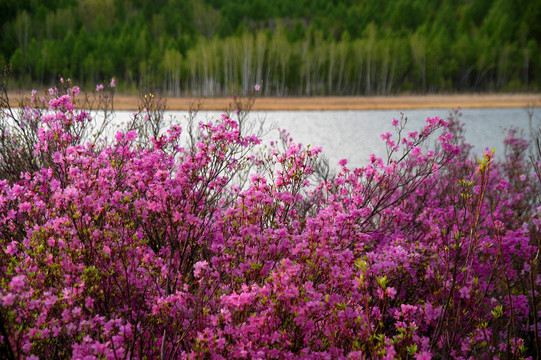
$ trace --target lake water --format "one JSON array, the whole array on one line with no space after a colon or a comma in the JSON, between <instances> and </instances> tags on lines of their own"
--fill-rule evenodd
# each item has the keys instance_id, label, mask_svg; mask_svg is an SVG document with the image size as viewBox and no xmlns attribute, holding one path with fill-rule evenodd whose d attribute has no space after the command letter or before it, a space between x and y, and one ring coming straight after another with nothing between
<instances>
[{"instance_id":1,"label":"lake water","mask_svg":"<svg viewBox=\"0 0 541 360\"><path fill-rule=\"evenodd\" d=\"M346 158L351 167L365 165L371 153L381 156L385 156L385 147L380 135L388 131L393 132L392 122L393 118L400 119L402 112L408 119L406 131L420 130L424 125L427 117L447 118L450 110L434 109L413 110L335 111L281 111L251 112L249 121L254 122L264 120L265 126L270 129L284 128L289 131L295 142L323 147L323 152L332 165L336 165L339 159ZM505 129L515 126L523 130L525 135L529 137L529 118L527 110L523 108L505 108L501 109L463 109L461 119L466 125L466 140L475 147L473 151L478 154L483 152L486 147L495 148L497 156L502 156L504 152ZM166 118L183 124L187 112L171 111L166 113ZM219 117L220 112L199 112L197 120L202 121ZM533 126L541 127L541 108L534 108ZM275 129L264 136L265 143L278 138L279 133ZM120 120L128 119L130 112L118 112L116 117Z\"/></svg>"}]
</instances>

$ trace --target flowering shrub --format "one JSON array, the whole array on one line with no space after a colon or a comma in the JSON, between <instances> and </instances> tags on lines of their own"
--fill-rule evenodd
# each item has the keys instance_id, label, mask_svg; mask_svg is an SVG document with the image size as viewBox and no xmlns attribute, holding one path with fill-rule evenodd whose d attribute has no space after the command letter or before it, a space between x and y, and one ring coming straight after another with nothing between
<instances>
[{"instance_id":1,"label":"flowering shrub","mask_svg":"<svg viewBox=\"0 0 541 360\"><path fill-rule=\"evenodd\" d=\"M245 134L228 114L210 123L201 123L192 143L184 144L180 125L163 131L147 131L148 139L137 133L139 116L123 131L118 131L112 144L100 146L77 135L77 126L93 120L73 107L76 87L49 100L47 110L37 115L30 107L22 115L35 120L37 137L32 150L37 161L19 174L0 180L0 350L8 358L142 359L229 358L389 359L472 358L520 358L539 356L539 268L538 257L541 219L538 199L539 185L519 140L508 140L513 147L508 162L498 163L490 150L477 161L471 159L458 121L431 118L419 132L404 133L405 119L392 121L397 133L382 135L389 151L386 160L372 157L366 167L351 169L343 159L336 177L313 184L320 148L304 147L283 136L282 141L265 148L256 136ZM436 136L437 146L426 146Z\"/></svg>"}]
</instances>

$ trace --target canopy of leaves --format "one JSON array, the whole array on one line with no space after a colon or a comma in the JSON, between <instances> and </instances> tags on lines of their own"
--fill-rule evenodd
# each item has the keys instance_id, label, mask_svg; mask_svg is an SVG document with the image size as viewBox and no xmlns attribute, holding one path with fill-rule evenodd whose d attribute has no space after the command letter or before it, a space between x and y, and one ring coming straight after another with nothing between
<instances>
[{"instance_id":1,"label":"canopy of leaves","mask_svg":"<svg viewBox=\"0 0 541 360\"><path fill-rule=\"evenodd\" d=\"M27 87L53 84L60 76L73 78L84 86L116 75L121 89L127 91L151 84L173 95L223 95L252 88L254 81L263 81L263 93L269 95L300 95L383 94L401 92L498 91L537 91L541 78L541 54L538 43L541 38L541 0L521 1L487 0L402 0L396 1L362 0L307 1L269 0L163 0L157 1L125 0L7 0L0 3L0 62L10 62L15 70L13 77L18 85Z\"/></svg>"}]
</instances>

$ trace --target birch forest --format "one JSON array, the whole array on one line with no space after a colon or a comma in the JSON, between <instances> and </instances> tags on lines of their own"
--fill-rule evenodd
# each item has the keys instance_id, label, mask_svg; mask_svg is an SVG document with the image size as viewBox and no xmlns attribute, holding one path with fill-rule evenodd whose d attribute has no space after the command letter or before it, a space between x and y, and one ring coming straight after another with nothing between
<instances>
[{"instance_id":1,"label":"birch forest","mask_svg":"<svg viewBox=\"0 0 541 360\"><path fill-rule=\"evenodd\" d=\"M173 96L226 96L250 91L255 84L260 84L262 94L270 96L357 95L507 91L538 91L541 83L541 0L471 0L404 0L392 1L370 0L298 1L274 0L163 0L151 2L138 0L27 0L17 1L8 0L0 2L0 62L12 69L10 77L11 85L21 88L44 87L55 83L60 77L69 78L88 88L115 76L121 91L128 92L147 87Z\"/></svg>"}]
</instances>

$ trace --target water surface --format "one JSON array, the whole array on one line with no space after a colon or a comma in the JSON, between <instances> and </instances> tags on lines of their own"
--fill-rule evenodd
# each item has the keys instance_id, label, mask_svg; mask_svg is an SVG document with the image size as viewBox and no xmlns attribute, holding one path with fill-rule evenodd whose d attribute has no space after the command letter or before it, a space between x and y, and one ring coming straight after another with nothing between
<instances>
[{"instance_id":1,"label":"water surface","mask_svg":"<svg viewBox=\"0 0 541 360\"><path fill-rule=\"evenodd\" d=\"M408 118L406 132L420 130L425 124L427 117L435 117L448 118L449 111L438 109L404 110L342 111L255 111L250 114L250 122L264 121L266 127L270 129L288 129L295 142L313 146L320 146L332 165L336 165L339 159L346 158L351 166L363 166L372 153L381 156L385 156L385 147L380 135L388 131L393 132L392 122L393 118L400 119L402 115ZM473 151L478 154L483 152L485 148L495 148L497 156L504 156L504 147L505 131L513 126L523 129L525 136L529 136L530 118L525 108L486 108L484 109L465 109L461 111L462 115L461 119L466 125L466 140L474 146ZM166 113L166 119L185 124L186 111L170 111ZM200 112L197 119L201 121L219 118L220 112ZM534 108L533 125L539 128L541 124L541 108ZM264 136L264 141L268 142L277 138L278 131L274 130ZM116 116L121 120L127 120L131 113L119 111Z\"/></svg>"}]
</instances>

